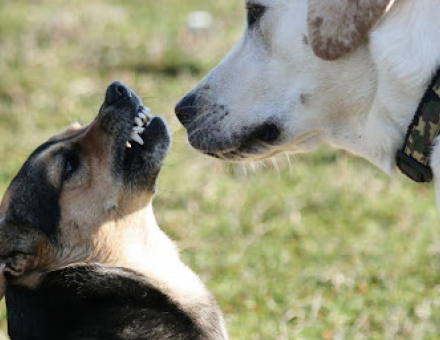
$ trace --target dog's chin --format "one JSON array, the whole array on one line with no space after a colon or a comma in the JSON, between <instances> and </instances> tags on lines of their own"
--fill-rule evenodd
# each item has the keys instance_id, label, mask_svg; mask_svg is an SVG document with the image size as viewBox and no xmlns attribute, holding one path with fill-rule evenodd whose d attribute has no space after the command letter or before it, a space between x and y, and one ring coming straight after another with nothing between
<instances>
[{"instance_id":1,"label":"dog's chin","mask_svg":"<svg viewBox=\"0 0 440 340\"><path fill-rule=\"evenodd\" d=\"M272 149L263 145L256 145L244 145L237 148L238 149L211 152L204 150L199 150L203 153L209 156L226 161L231 162L250 162L254 161L263 160L274 156L282 151Z\"/></svg>"},{"instance_id":2,"label":"dog's chin","mask_svg":"<svg viewBox=\"0 0 440 340\"><path fill-rule=\"evenodd\" d=\"M240 134L235 134L228 139L223 136L216 138L208 133L203 133L191 134L190 131L188 140L192 147L201 152L212 157L228 161L238 162L243 161L250 161L259 160L271 157L280 152L279 146L282 142L281 130L276 124L270 123L266 123L254 127L250 127L242 129Z\"/></svg>"},{"instance_id":3,"label":"dog's chin","mask_svg":"<svg viewBox=\"0 0 440 340\"><path fill-rule=\"evenodd\" d=\"M144 131L138 135L143 139L143 145L131 140L131 147L127 147L126 141L123 146L124 148L124 156L122 159L122 165L124 177L124 184L134 190L148 190L154 192L156 180L171 144L171 138L165 122L161 117L153 117L145 127Z\"/></svg>"}]
</instances>

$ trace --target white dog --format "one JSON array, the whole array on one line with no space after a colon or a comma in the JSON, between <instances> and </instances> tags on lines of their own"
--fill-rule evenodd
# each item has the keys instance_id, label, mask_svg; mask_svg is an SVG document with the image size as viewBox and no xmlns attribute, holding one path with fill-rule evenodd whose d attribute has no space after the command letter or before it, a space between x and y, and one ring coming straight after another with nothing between
<instances>
[{"instance_id":1,"label":"white dog","mask_svg":"<svg viewBox=\"0 0 440 340\"><path fill-rule=\"evenodd\" d=\"M367 159L389 174L395 168L397 151L407 148L406 134L417 112L424 109L422 97L431 100L437 89L428 87L440 66L440 0L247 0L247 24L243 37L227 57L202 80L200 84L178 103L175 113L187 129L190 144L202 152L219 158L231 160L251 160L269 157L280 152L301 152L311 149L323 140ZM427 127L434 132L425 146L425 164L414 162L413 153L402 158L402 166L421 174L417 181L430 181L430 175L434 176L438 203L440 209L440 147L435 144L439 126ZM440 99L437 95L433 105L439 108ZM440 110L435 109L434 115L440 116Z\"/></svg>"}]
</instances>

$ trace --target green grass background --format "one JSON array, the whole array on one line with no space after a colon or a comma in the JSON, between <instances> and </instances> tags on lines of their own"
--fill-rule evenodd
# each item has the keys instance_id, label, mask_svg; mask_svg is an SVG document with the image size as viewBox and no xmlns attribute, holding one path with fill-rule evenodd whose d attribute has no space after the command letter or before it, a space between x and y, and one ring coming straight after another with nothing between
<instances>
[{"instance_id":1,"label":"green grass background","mask_svg":"<svg viewBox=\"0 0 440 340\"><path fill-rule=\"evenodd\" d=\"M252 165L232 165L211 159L196 152L187 145L185 132L172 114L175 102L227 53L242 32L244 14L244 1L228 0L106 0L0 0L0 194L4 192L9 182L32 149L72 121L89 122L97 112L108 84L114 80L123 81L139 93L156 114L165 116L173 132L174 143L159 180L159 190L154 205L157 218L161 226L180 246L184 260L199 274L218 300L224 313L232 339L440 339L440 226L432 186L413 184L401 176L389 178L370 165L343 152L324 147L311 154L291 157L291 168L285 156ZM195 10L208 10L215 18L210 32L195 35L186 28L187 13ZM5 310L1 307L1 329L6 330Z\"/></svg>"}]
</instances>

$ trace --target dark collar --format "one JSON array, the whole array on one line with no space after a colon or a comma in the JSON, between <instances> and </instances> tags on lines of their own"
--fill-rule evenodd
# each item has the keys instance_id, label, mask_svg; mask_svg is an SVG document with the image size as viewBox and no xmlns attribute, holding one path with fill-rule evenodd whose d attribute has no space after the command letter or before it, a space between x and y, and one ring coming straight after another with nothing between
<instances>
[{"instance_id":1,"label":"dark collar","mask_svg":"<svg viewBox=\"0 0 440 340\"><path fill-rule=\"evenodd\" d=\"M413 120L408 129L406 137L402 149L397 152L396 159L397 165L402 172L404 174L414 181L419 182L428 182L432 181L432 171L429 164L430 160L430 155L433 143L435 139L439 134L440 130L440 68L433 78L419 105Z\"/></svg>"}]
</instances>

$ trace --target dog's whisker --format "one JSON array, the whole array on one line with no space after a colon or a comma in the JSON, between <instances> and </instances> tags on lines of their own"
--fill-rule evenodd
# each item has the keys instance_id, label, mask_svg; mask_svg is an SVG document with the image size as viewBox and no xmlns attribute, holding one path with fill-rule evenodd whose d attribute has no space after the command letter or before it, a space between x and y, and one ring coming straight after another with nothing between
<instances>
[{"instance_id":1,"label":"dog's whisker","mask_svg":"<svg viewBox=\"0 0 440 340\"><path fill-rule=\"evenodd\" d=\"M267 168L267 166L264 161L265 160L260 160L259 163L265 168Z\"/></svg>"},{"instance_id":2,"label":"dog's whisker","mask_svg":"<svg viewBox=\"0 0 440 340\"><path fill-rule=\"evenodd\" d=\"M292 173L292 166L290 156L286 151L285 153L284 153L287 159L289 170L289 172L292 176L293 171Z\"/></svg>"},{"instance_id":3,"label":"dog's whisker","mask_svg":"<svg viewBox=\"0 0 440 340\"><path fill-rule=\"evenodd\" d=\"M247 168L246 167L246 163L243 163L242 166L245 177L248 177Z\"/></svg>"},{"instance_id":4,"label":"dog's whisker","mask_svg":"<svg viewBox=\"0 0 440 340\"><path fill-rule=\"evenodd\" d=\"M251 163L250 161L250 166L253 172L255 173L256 169L255 163L252 161Z\"/></svg>"},{"instance_id":5,"label":"dog's whisker","mask_svg":"<svg viewBox=\"0 0 440 340\"><path fill-rule=\"evenodd\" d=\"M168 194L177 195L178 193L174 191L170 190L157 188L156 190L159 192L162 192Z\"/></svg>"},{"instance_id":6,"label":"dog's whisker","mask_svg":"<svg viewBox=\"0 0 440 340\"><path fill-rule=\"evenodd\" d=\"M274 167L278 175L279 180L281 178L280 175L280 170L278 164L278 163L275 157L271 157L271 160Z\"/></svg>"}]
</instances>

